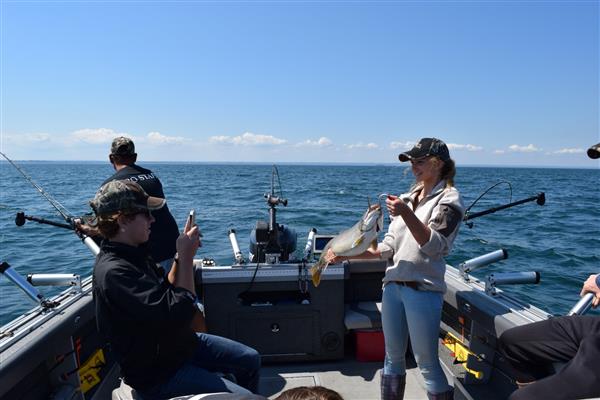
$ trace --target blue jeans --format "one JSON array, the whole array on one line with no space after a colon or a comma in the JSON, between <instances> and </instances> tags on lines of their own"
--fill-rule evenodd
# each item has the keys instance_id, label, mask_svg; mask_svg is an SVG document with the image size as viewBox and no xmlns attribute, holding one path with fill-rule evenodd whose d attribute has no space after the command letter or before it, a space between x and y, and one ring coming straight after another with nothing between
<instances>
[{"instance_id":1,"label":"blue jeans","mask_svg":"<svg viewBox=\"0 0 600 400\"><path fill-rule=\"evenodd\" d=\"M394 283L389 283L384 286L382 302L382 321L385 343L385 357L383 373L387 375L404 375L406 371L406 362L405 358L409 335L411 340L412 348L418 366L424 378L428 393L441 393L451 389L441 367L438 357L438 344L443 294L439 292L423 291L418 291L412 288Z\"/></svg>"},{"instance_id":2,"label":"blue jeans","mask_svg":"<svg viewBox=\"0 0 600 400\"><path fill-rule=\"evenodd\" d=\"M260 364L260 356L256 350L233 340L209 334L199 333L198 338L198 344L193 359L187 362L166 382L140 392L144 400L166 399L184 395L223 392L227 392L245 394L256 393L258 387ZM237 384L221 377L218 373L230 374L234 376Z\"/></svg>"}]
</instances>

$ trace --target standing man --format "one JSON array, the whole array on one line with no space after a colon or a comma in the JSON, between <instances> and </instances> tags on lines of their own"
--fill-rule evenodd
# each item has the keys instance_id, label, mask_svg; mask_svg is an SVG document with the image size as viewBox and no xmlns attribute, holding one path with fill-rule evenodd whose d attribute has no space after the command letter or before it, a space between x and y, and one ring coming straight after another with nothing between
<instances>
[{"instance_id":1,"label":"standing man","mask_svg":"<svg viewBox=\"0 0 600 400\"><path fill-rule=\"evenodd\" d=\"M157 176L150 170L136 165L137 156L133 141L129 138L120 136L114 139L112 143L109 159L116 172L102 183L102 186L113 180L128 180L139 184L150 197L165 198L162 185ZM152 215L155 220L148 243L150 253L154 261L161 265L167 273L171 268L176 249L176 240L180 233L176 222L165 203L162 208L152 211Z\"/></svg>"}]
</instances>

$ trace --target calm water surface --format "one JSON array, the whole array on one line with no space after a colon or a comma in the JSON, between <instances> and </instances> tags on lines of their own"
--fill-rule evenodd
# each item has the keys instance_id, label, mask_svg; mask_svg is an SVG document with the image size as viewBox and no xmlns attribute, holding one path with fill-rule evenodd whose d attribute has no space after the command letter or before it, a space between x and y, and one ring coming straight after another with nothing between
<instances>
[{"instance_id":1,"label":"calm water surface","mask_svg":"<svg viewBox=\"0 0 600 400\"><path fill-rule=\"evenodd\" d=\"M508 291L554 314L564 314L577 300L581 283L591 273L600 273L600 170L458 167L456 183L468 206L489 187L501 181L512 183L512 202L544 192L547 200L544 206L528 203L473 220L472 229L463 224L453 252L446 260L455 267L462 261L501 248L508 249L510 258L475 272L480 278L492 272L538 270L542 275L541 284L510 287ZM247 254L249 234L257 220L268 220L268 214L263 194L270 191L272 165L140 163L156 172L163 183L169 206L181 227L189 210L194 207L205 238L197 256L214 258L220 265L233 262L227 230L235 228L243 252ZM279 165L278 169L284 196L289 200L288 207L278 207L277 222L293 227L298 234L298 256L303 249L309 230L314 227L321 233L336 233L353 225L364 212L369 197L373 200L381 193L402 193L408 189L414 178L404 165L385 165L379 166ZM0 161L0 257L22 274L47 272L91 274L93 256L71 231L29 222L20 228L14 225L16 211L62 222L52 206L9 164ZM74 215L81 215L90 211L87 204L102 181L113 173L111 166L105 163L18 162L28 175ZM0 326L32 307L33 303L4 277L0 276ZM471 211L475 212L511 202L508 185L501 184L489 192ZM47 296L57 293L58 288L39 288Z\"/></svg>"}]
</instances>

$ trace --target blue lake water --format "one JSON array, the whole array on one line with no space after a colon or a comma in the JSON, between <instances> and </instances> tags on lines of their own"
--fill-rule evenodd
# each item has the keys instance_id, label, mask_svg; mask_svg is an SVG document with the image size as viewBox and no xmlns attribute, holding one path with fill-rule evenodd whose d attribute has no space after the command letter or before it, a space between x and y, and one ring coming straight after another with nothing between
<instances>
[{"instance_id":1,"label":"blue lake water","mask_svg":"<svg viewBox=\"0 0 600 400\"><path fill-rule=\"evenodd\" d=\"M563 314L577 301L582 281L590 274L600 272L600 170L475 167L458 167L456 184L468 206L486 189L500 181L512 183L512 201L534 196L539 192L546 192L546 204L540 207L533 202L474 219L472 229L463 224L453 252L446 261L456 266L462 261L501 248L508 249L509 259L474 272L479 278L494 272L538 270L542 276L541 284L506 287L507 291L554 314ZM170 208L181 227L190 208L197 209L197 219L205 238L197 256L214 258L219 264L230 264L233 258L228 235L228 229L235 228L242 251L247 255L249 234L257 220L268 220L268 215L264 194L270 191L272 166L255 164L142 163L143 167L151 168L162 180ZM284 196L289 200L288 207L278 207L277 222L294 228L298 234L298 254L302 252L309 230L314 227L321 233L336 233L353 225L366 209L368 196L373 200L381 193L403 193L414 182L410 170L403 165L359 166L325 165L284 165L278 166ZM8 163L0 161L0 261L6 261L22 274L48 272L90 275L93 264L93 256L71 231L30 222L21 227L14 225L16 211L61 222L61 218L50 204ZM44 162L18 162L30 177L75 216L91 211L87 204L102 181L114 172L108 163ZM4 277L0 275L0 326L32 307L33 303ZM471 211L475 212L511 202L508 185L501 184L489 192ZM47 296L57 293L57 288L39 288Z\"/></svg>"}]
</instances>

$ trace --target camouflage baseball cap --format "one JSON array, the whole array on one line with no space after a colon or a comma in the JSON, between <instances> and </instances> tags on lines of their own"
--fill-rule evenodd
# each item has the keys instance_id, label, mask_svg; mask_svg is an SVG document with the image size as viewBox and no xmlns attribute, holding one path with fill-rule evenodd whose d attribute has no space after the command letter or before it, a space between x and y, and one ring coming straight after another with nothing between
<instances>
[{"instance_id":1,"label":"camouflage baseball cap","mask_svg":"<svg viewBox=\"0 0 600 400\"><path fill-rule=\"evenodd\" d=\"M116 155L131 155L135 154L135 147L133 141L129 138L121 136L114 139L111 146L111 154Z\"/></svg>"},{"instance_id":2,"label":"camouflage baseball cap","mask_svg":"<svg viewBox=\"0 0 600 400\"><path fill-rule=\"evenodd\" d=\"M436 156L443 161L448 161L450 157L448 148L444 142L436 138L422 138L413 148L408 151L399 154L399 160L403 162L428 156Z\"/></svg>"},{"instance_id":3,"label":"camouflage baseball cap","mask_svg":"<svg viewBox=\"0 0 600 400\"><path fill-rule=\"evenodd\" d=\"M165 199L148 196L139 184L126 180L121 181L112 181L107 183L101 187L90 204L96 215L105 215L124 210L154 210L163 207L166 202Z\"/></svg>"}]
</instances>

